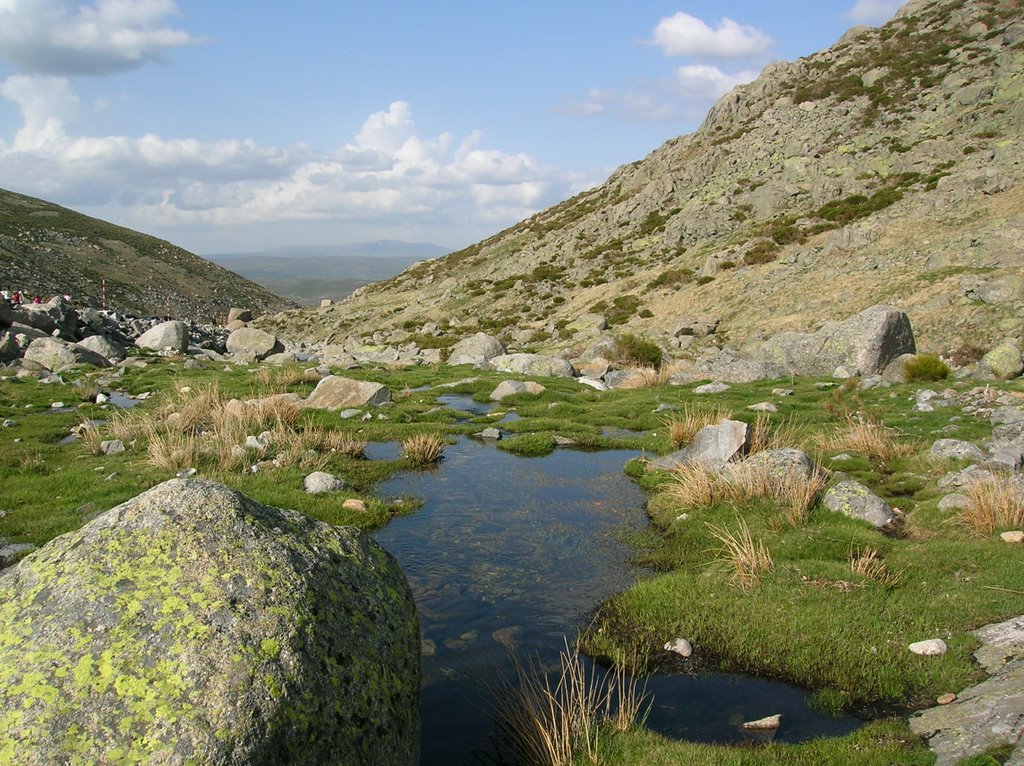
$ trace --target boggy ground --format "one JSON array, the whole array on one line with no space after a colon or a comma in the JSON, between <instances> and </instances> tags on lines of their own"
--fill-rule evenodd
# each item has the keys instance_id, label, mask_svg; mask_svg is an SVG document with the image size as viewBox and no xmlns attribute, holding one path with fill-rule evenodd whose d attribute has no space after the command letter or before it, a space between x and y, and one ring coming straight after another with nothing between
<instances>
[{"instance_id":1,"label":"boggy ground","mask_svg":"<svg viewBox=\"0 0 1024 766\"><path fill-rule=\"evenodd\" d=\"M0 536L14 543L41 544L182 470L192 468L272 506L295 508L327 522L374 528L416 507L414 499L379 497L375 485L394 472L415 466L411 456L369 461L362 454L363 443L479 432L513 408L519 418L501 422L502 447L524 455L540 455L556 448L555 436L567 437L583 448L626 446L661 455L678 447L680 420L725 415L756 424L761 446L801 446L825 468L844 471L903 512L899 529L889 535L814 504L795 513L786 501L723 492L706 503L695 503L672 474L645 473L639 461L625 468L651 491L651 531L638 540L639 558L656 572L602 607L579 641L584 650L601 657L640 657L652 666L670 659L660 648L672 638L686 637L696 650L684 670L715 667L779 677L812 687L821 708L896 713L929 704L943 692L956 692L982 677L971 656L978 643L969 630L1021 613L1024 579L1020 547L967 526L957 511L939 511L939 479L963 464L929 457L929 446L940 437L985 444L991 423L954 405L931 412L914 411L915 391L926 386L969 392L974 382L902 385L859 391L855 382L823 388L818 380L801 379L738 385L719 395L696 395L688 385L597 392L568 379L540 379L547 392L509 398L481 417L437 404L440 395L462 393L484 402L503 376L462 368L364 369L340 374L389 384L396 402L345 420L331 412L272 407L244 416L226 414L225 400L311 391L317 379L300 368L259 369L133 357L119 374L89 369L64 374L65 383L43 384L32 378L0 380L0 419L14 422L0 430ZM933 757L898 716L875 721L849 737L813 743L729 748L668 741L641 728L601 736L601 761L608 764L930 763ZM743 585L723 550L723 535L738 535L744 523L774 564ZM859 449L845 440L850 424L875 423L891 450ZM312 470L329 470L349 485L337 495L308 495L302 478ZM98 390L152 395L130 411L92 403ZM926 638L944 638L950 650L938 658L913 655L906 645ZM123 454L101 455L98 441L117 436L129 445ZM84 419L106 420L71 443L60 443ZM267 430L267 446L241 451L231 448ZM772 400L779 412L759 416L747 406ZM1024 403L1021 383L999 385ZM341 507L348 497L364 500L365 510ZM999 763L997 752L971 763ZM786 397L772 393L780 385L794 392Z\"/></svg>"}]
</instances>

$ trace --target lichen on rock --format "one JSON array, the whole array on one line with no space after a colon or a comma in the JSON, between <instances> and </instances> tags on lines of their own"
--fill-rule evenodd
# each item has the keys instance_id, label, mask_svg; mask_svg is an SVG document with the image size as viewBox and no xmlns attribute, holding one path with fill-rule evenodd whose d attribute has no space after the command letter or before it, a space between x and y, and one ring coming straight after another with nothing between
<instances>
[{"instance_id":1,"label":"lichen on rock","mask_svg":"<svg viewBox=\"0 0 1024 766\"><path fill-rule=\"evenodd\" d=\"M222 485L202 480L171 480L103 514L79 530L54 539L0 579L0 763L334 764L342 752L344 763L417 763L419 742L419 632L411 592L395 560L361 531L323 524L298 513L264 506Z\"/></svg>"}]
</instances>

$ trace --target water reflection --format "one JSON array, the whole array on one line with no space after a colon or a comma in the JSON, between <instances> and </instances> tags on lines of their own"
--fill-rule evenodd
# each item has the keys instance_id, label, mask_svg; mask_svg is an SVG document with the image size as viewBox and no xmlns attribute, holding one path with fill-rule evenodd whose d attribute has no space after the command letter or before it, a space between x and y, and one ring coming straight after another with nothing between
<instances>
[{"instance_id":1,"label":"water reflection","mask_svg":"<svg viewBox=\"0 0 1024 766\"><path fill-rule=\"evenodd\" d=\"M421 704L423 720L422 764L476 763L473 753L490 749L491 723L488 686L498 673L509 673L508 649L554 662L567 634L572 636L597 603L634 583L638 573L628 562L634 551L622 539L621 530L645 526L644 493L622 473L622 464L639 453L626 450L587 452L561 449L544 458L521 458L465 436L446 450L444 463L436 471L402 474L380 486L384 495L416 495L426 502L415 514L396 519L374 536L397 557L413 588L421 623L424 677ZM650 714L649 726L665 733L708 741L740 741L733 719L738 715L761 717L761 701L771 713L794 711L780 737L793 740L848 731L856 724L852 720L836 722L806 711L805 692L777 683L716 674L697 677L662 677L651 681L658 707Z\"/></svg>"}]
</instances>

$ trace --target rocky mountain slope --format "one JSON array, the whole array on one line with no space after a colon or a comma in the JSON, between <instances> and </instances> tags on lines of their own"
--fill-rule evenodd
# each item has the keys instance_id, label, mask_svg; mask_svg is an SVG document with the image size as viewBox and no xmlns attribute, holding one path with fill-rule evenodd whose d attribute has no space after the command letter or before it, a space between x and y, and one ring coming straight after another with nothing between
<instances>
[{"instance_id":1,"label":"rocky mountain slope","mask_svg":"<svg viewBox=\"0 0 1024 766\"><path fill-rule=\"evenodd\" d=\"M141 315L169 315L188 320L224 319L230 306L242 306L261 312L278 311L292 304L238 275L167 242L36 199L0 189L0 287L48 296L69 293L77 303L101 306L101 280L105 280L106 305Z\"/></svg>"},{"instance_id":2,"label":"rocky mountain slope","mask_svg":"<svg viewBox=\"0 0 1024 766\"><path fill-rule=\"evenodd\" d=\"M881 28L853 28L834 47L794 62L770 65L754 83L736 88L713 107L697 132L671 140L642 160L618 169L607 182L458 253L415 265L393 279L360 290L340 305L317 311L287 312L262 323L292 341L333 342L369 335L394 343L405 331L432 322L454 337L485 329L527 348L579 350L584 341L571 322L589 311L603 314L615 331L644 335L676 353L693 339L675 337L680 325L695 316L720 320L714 342L741 345L783 330L812 330L830 318L846 318L875 303L891 303L909 312L922 349L935 351L989 344L1001 337L1020 335L1024 326L1024 193L1021 143L1024 120L1024 14L1018 0L913 0Z\"/></svg>"}]
</instances>

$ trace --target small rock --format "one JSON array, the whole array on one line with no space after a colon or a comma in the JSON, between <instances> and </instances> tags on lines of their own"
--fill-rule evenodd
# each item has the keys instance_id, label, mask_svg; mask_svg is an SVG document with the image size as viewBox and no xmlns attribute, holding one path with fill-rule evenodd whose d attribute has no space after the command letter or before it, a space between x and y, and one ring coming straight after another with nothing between
<instances>
[{"instance_id":1,"label":"small rock","mask_svg":"<svg viewBox=\"0 0 1024 766\"><path fill-rule=\"evenodd\" d=\"M786 388L776 388L772 390L772 395L781 397L785 396L790 396L794 395L794 390Z\"/></svg>"},{"instance_id":2,"label":"small rock","mask_svg":"<svg viewBox=\"0 0 1024 766\"><path fill-rule=\"evenodd\" d=\"M837 384L833 382L818 382L814 384L817 389L825 390L835 388Z\"/></svg>"},{"instance_id":3,"label":"small rock","mask_svg":"<svg viewBox=\"0 0 1024 766\"><path fill-rule=\"evenodd\" d=\"M106 481L112 481L119 477L119 476L118 472L112 472L103 479Z\"/></svg>"},{"instance_id":4,"label":"small rock","mask_svg":"<svg viewBox=\"0 0 1024 766\"><path fill-rule=\"evenodd\" d=\"M948 705L957 700L957 695L953 693L945 693L936 698L937 704L942 705Z\"/></svg>"},{"instance_id":5,"label":"small rock","mask_svg":"<svg viewBox=\"0 0 1024 766\"><path fill-rule=\"evenodd\" d=\"M7 428L11 428L17 425L15 421L10 419L5 419L2 423L2 427Z\"/></svg>"},{"instance_id":6,"label":"small rock","mask_svg":"<svg viewBox=\"0 0 1024 766\"><path fill-rule=\"evenodd\" d=\"M114 440L105 440L100 443L100 449L104 455L113 455L123 453L125 452L125 446L121 440L116 439Z\"/></svg>"},{"instance_id":7,"label":"small rock","mask_svg":"<svg viewBox=\"0 0 1024 766\"><path fill-rule=\"evenodd\" d=\"M344 481L327 472L317 471L306 476L304 480L304 488L307 494L326 494L339 491L345 487Z\"/></svg>"},{"instance_id":8,"label":"small rock","mask_svg":"<svg viewBox=\"0 0 1024 766\"><path fill-rule=\"evenodd\" d=\"M1001 533L1000 537L1004 542L1011 543L1020 543L1024 542L1024 531L1015 530L1013 531L1008 531Z\"/></svg>"},{"instance_id":9,"label":"small rock","mask_svg":"<svg viewBox=\"0 0 1024 766\"><path fill-rule=\"evenodd\" d=\"M59 402L54 402L50 405L51 409L58 409L63 408L65 407L65 403L61 401L57 401Z\"/></svg>"},{"instance_id":10,"label":"small rock","mask_svg":"<svg viewBox=\"0 0 1024 766\"><path fill-rule=\"evenodd\" d=\"M106 394L102 393L97 394L95 400L95 404L104 404L109 402L109 398Z\"/></svg>"},{"instance_id":11,"label":"small rock","mask_svg":"<svg viewBox=\"0 0 1024 766\"><path fill-rule=\"evenodd\" d=\"M672 652L686 658L691 657L693 650L691 643L686 638L678 638L665 644L663 648L667 651Z\"/></svg>"},{"instance_id":12,"label":"small rock","mask_svg":"<svg viewBox=\"0 0 1024 766\"><path fill-rule=\"evenodd\" d=\"M366 504L363 500L355 498L349 498L344 501L342 505L343 509L361 512L365 512L367 508Z\"/></svg>"},{"instance_id":13,"label":"small rock","mask_svg":"<svg viewBox=\"0 0 1024 766\"><path fill-rule=\"evenodd\" d=\"M947 650L947 646L942 639L930 639L910 644L908 648L914 654L925 656L936 656L944 654Z\"/></svg>"},{"instance_id":14,"label":"small rock","mask_svg":"<svg viewBox=\"0 0 1024 766\"><path fill-rule=\"evenodd\" d=\"M962 493L953 493L943 497L938 504L938 509L941 511L960 510L966 507L969 501L969 497Z\"/></svg>"},{"instance_id":15,"label":"small rock","mask_svg":"<svg viewBox=\"0 0 1024 766\"><path fill-rule=\"evenodd\" d=\"M197 469L193 468L183 469L176 473L176 478L181 478L179 479L194 477L197 473Z\"/></svg>"},{"instance_id":16,"label":"small rock","mask_svg":"<svg viewBox=\"0 0 1024 766\"><path fill-rule=\"evenodd\" d=\"M349 408L339 412L339 417L342 419L350 419L357 416L361 414L361 410L354 408Z\"/></svg>"},{"instance_id":17,"label":"small rock","mask_svg":"<svg viewBox=\"0 0 1024 766\"><path fill-rule=\"evenodd\" d=\"M777 729L781 726L781 714L777 714L759 719L742 723L741 728L750 731L765 731Z\"/></svg>"},{"instance_id":18,"label":"small rock","mask_svg":"<svg viewBox=\"0 0 1024 766\"><path fill-rule=\"evenodd\" d=\"M477 435L482 439L501 440L501 431L496 428L486 428Z\"/></svg>"},{"instance_id":19,"label":"small rock","mask_svg":"<svg viewBox=\"0 0 1024 766\"><path fill-rule=\"evenodd\" d=\"M765 401L753 404L748 406L747 409L758 412L763 412L774 413L778 412L778 408L770 402Z\"/></svg>"},{"instance_id":20,"label":"small rock","mask_svg":"<svg viewBox=\"0 0 1024 766\"><path fill-rule=\"evenodd\" d=\"M728 384L720 382L713 382L696 387L693 392L697 394L715 394L725 392L731 388Z\"/></svg>"}]
</instances>

